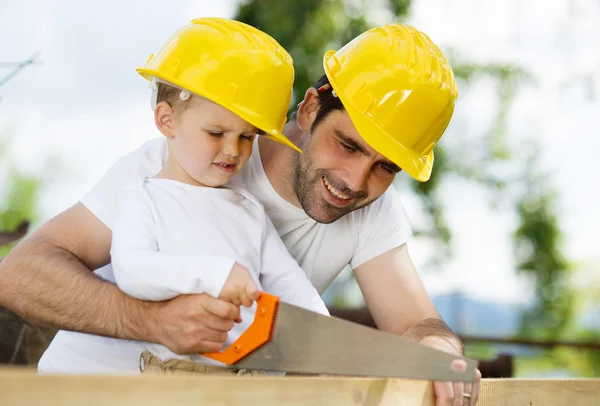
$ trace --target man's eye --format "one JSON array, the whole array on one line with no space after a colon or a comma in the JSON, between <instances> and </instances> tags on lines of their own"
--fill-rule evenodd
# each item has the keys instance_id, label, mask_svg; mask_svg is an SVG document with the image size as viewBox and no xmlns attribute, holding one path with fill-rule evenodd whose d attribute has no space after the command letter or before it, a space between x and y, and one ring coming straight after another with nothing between
<instances>
[{"instance_id":1,"label":"man's eye","mask_svg":"<svg viewBox=\"0 0 600 406\"><path fill-rule=\"evenodd\" d=\"M386 165L381 165L379 166L382 171L387 174L394 174L398 172L394 169Z\"/></svg>"},{"instance_id":2,"label":"man's eye","mask_svg":"<svg viewBox=\"0 0 600 406\"><path fill-rule=\"evenodd\" d=\"M346 151L349 152L355 152L356 150L355 148L349 145L342 142L340 142L341 147Z\"/></svg>"}]
</instances>

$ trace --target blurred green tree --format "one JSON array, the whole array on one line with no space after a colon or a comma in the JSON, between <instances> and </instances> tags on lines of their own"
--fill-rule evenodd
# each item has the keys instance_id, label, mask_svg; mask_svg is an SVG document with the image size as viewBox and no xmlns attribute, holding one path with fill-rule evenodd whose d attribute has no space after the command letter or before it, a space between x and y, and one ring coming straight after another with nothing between
<instances>
[{"instance_id":1,"label":"blurred green tree","mask_svg":"<svg viewBox=\"0 0 600 406\"><path fill-rule=\"evenodd\" d=\"M560 337L572 319L574 311L573 294L570 277L570 266L561 251L562 234L559 226L556 206L557 194L548 184L547 176L538 174L533 169L526 171L522 182L523 196L515 206L521 222L514 235L515 255L519 271L533 277L536 288L536 301L534 307L529 309L523 314L520 331L521 336L539 339L554 339ZM530 162L535 163L533 155Z\"/></svg>"},{"instance_id":2,"label":"blurred green tree","mask_svg":"<svg viewBox=\"0 0 600 406\"><path fill-rule=\"evenodd\" d=\"M288 1L268 0L242 1L235 18L254 26L272 35L293 56L295 68L295 79L292 106L298 104L304 97L305 91L315 83L324 73L322 66L322 59L326 50L338 48L370 27L365 18L367 6L364 1L347 2L336 0L304 0ZM402 3L397 1L393 3Z\"/></svg>"},{"instance_id":3,"label":"blurred green tree","mask_svg":"<svg viewBox=\"0 0 600 406\"><path fill-rule=\"evenodd\" d=\"M0 232L15 232L25 222L31 223L37 219L37 211L38 195L40 188L41 180L35 177L27 175L18 169L14 163L10 158L8 152L8 138L5 134L0 134L0 166L3 175L0 179L2 186L0 189ZM0 247L0 259L6 255L16 243L12 243Z\"/></svg>"}]
</instances>

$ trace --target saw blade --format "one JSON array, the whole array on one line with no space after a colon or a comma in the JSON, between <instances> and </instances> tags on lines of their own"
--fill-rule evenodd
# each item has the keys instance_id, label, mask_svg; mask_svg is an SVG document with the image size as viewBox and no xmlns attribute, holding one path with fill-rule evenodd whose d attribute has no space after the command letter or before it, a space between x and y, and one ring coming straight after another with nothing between
<instances>
[{"instance_id":1,"label":"saw blade","mask_svg":"<svg viewBox=\"0 0 600 406\"><path fill-rule=\"evenodd\" d=\"M473 382L477 361L439 351L399 336L333 317L324 316L280 301L273 328L271 340L232 366L236 368L256 369L291 372L296 373L372 377L389 377L433 380ZM466 360L467 369L463 372L453 370L450 365L456 359Z\"/></svg>"}]
</instances>

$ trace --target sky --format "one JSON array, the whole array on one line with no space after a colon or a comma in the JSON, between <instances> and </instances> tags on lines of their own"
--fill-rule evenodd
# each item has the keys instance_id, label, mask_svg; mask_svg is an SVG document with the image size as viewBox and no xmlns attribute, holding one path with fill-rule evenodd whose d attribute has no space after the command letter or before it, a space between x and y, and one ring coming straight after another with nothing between
<instances>
[{"instance_id":1,"label":"sky","mask_svg":"<svg viewBox=\"0 0 600 406\"><path fill-rule=\"evenodd\" d=\"M28 67L0 88L0 140L9 145L6 158L24 172L45 178L41 199L41 219L46 220L73 204L90 189L112 163L147 140L160 135L154 127L149 102L149 90L145 81L135 72L170 34L193 18L205 16L233 17L237 4L236 0L171 2L168 11L160 1L69 0L0 0L0 63L22 61L40 50L42 64ZM486 2L474 0L414 0L408 23L427 33L444 51L452 49L464 60L480 63L515 63L531 73L535 82L521 85L509 117L509 143L518 147L532 137L540 142L539 158L559 194L560 224L565 233L564 251L569 259L580 264L579 283L586 283L588 274L600 272L600 255L595 234L600 227L600 185L594 174L594 165L600 152L600 3L593 0L513 0ZM515 273L510 235L516 225L515 215L506 209L492 211L486 191L458 179L444 183L442 192L446 202L447 218L455 234L452 260L436 271L426 268L433 249L426 241L416 239L409 244L411 254L429 292L435 294L459 290L474 297L500 301L525 301L531 297L531 284ZM451 124L444 138L479 137L494 113L493 86L483 81L462 92ZM403 203L414 225L423 220L417 200L406 193ZM388 22L389 16L373 7L371 17L379 22ZM0 68L0 80L11 70ZM0 195L5 174L0 173ZM7 164L0 162L0 172Z\"/></svg>"}]
</instances>

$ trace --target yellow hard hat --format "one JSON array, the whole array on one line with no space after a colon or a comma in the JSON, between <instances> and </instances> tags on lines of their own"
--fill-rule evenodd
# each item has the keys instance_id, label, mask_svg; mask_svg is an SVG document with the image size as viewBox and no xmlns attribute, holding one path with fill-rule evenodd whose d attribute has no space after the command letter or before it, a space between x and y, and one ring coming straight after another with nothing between
<instances>
[{"instance_id":1,"label":"yellow hard hat","mask_svg":"<svg viewBox=\"0 0 600 406\"><path fill-rule=\"evenodd\" d=\"M267 134L267 137L302 152L282 134L288 108L291 101L294 76L293 61L288 52L275 40L267 34L253 27L237 21L218 18L199 18L192 21L172 35L157 53L151 55L143 68L136 69L144 78L168 83L206 98L226 108Z\"/></svg>"},{"instance_id":2,"label":"yellow hard hat","mask_svg":"<svg viewBox=\"0 0 600 406\"><path fill-rule=\"evenodd\" d=\"M325 54L324 61L325 72L333 88L343 104L357 130L370 146L419 181L427 181L430 177L434 160L433 149L450 122L458 92L453 72L446 58L437 46L424 34L409 26L393 24L369 30L354 39L338 51L330 51Z\"/></svg>"}]
</instances>

